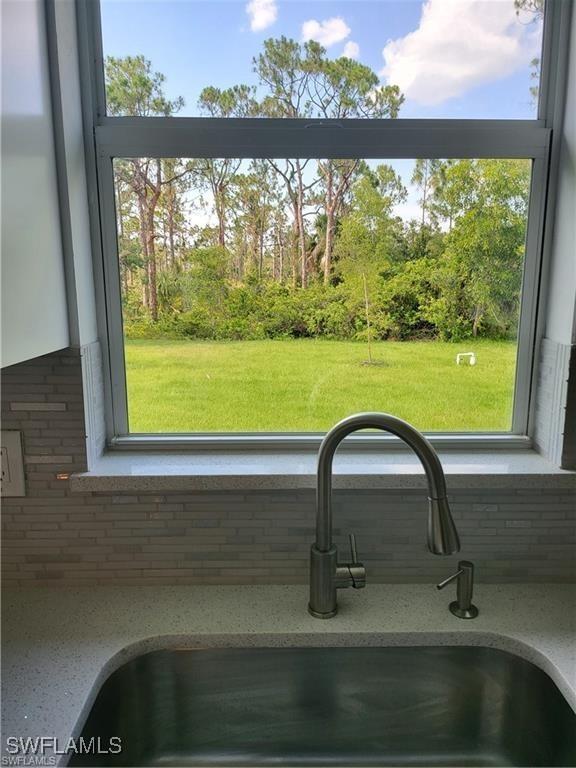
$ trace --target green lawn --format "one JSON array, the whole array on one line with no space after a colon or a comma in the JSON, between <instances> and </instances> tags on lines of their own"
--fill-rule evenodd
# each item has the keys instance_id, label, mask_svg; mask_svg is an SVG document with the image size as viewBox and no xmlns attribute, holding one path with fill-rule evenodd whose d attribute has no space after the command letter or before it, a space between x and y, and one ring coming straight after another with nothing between
<instances>
[{"instance_id":1,"label":"green lawn","mask_svg":"<svg viewBox=\"0 0 576 768\"><path fill-rule=\"evenodd\" d=\"M385 411L406 419L421 429L435 431L506 430L510 429L515 361L515 344L510 342L475 341L456 344L437 342L381 342L374 345L374 359L382 364L371 366L363 364L367 356L365 343L319 340L288 340L217 342L152 340L126 342L130 432L177 432L324 431L341 418L358 411ZM455 365L456 352L474 351L478 357L476 366Z\"/></svg>"}]
</instances>

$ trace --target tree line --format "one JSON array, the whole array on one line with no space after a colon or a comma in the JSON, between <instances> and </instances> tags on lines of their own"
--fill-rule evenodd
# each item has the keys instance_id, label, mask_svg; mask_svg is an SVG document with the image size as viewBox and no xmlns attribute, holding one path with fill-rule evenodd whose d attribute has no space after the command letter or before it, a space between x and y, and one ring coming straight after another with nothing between
<instances>
[{"instance_id":1,"label":"tree line","mask_svg":"<svg viewBox=\"0 0 576 768\"><path fill-rule=\"evenodd\" d=\"M432 338L457 339L480 335L506 337L516 333L530 176L529 160L415 160L411 181L420 194L419 216L406 223L394 211L408 196L401 178L390 165L358 159L185 159L133 158L114 161L119 253L126 334L134 336L186 335L198 338L272 338L286 336L322 336L332 338ZM263 52L252 60L258 86L206 87L199 96L198 113L211 117L397 118L404 99L397 86L380 86L378 76L368 66L347 58L329 59L324 48L314 41L302 44L284 37L264 41ZM172 116L183 107L183 99L168 100L164 91L164 79L143 56L106 59L107 108L111 115Z\"/></svg>"}]
</instances>

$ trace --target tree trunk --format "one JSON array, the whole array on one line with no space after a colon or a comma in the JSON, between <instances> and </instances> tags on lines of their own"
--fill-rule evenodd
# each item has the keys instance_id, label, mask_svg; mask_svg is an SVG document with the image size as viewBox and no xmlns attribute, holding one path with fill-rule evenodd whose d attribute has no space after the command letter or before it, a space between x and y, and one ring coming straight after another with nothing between
<instances>
[{"instance_id":1,"label":"tree trunk","mask_svg":"<svg viewBox=\"0 0 576 768\"><path fill-rule=\"evenodd\" d=\"M351 165L338 166L336 161L328 160L325 169L326 190L325 201L326 226L324 262L324 283L329 285L332 269L334 244L337 218L341 213L347 193L352 182L353 175L360 162L355 160ZM339 167L339 177L335 174Z\"/></svg>"},{"instance_id":2,"label":"tree trunk","mask_svg":"<svg viewBox=\"0 0 576 768\"><path fill-rule=\"evenodd\" d=\"M327 209L326 214L326 229L325 242L324 265L324 284L328 285L330 280L331 274L333 243L334 221L333 208Z\"/></svg>"},{"instance_id":3,"label":"tree trunk","mask_svg":"<svg viewBox=\"0 0 576 768\"><path fill-rule=\"evenodd\" d=\"M477 337L481 322L483 313L482 307L476 305L474 312L473 324L472 333L474 338Z\"/></svg>"},{"instance_id":4,"label":"tree trunk","mask_svg":"<svg viewBox=\"0 0 576 768\"><path fill-rule=\"evenodd\" d=\"M175 223L174 218L175 210L175 198L174 191L170 188L169 192L168 223L168 237L170 260L171 267L174 268L176 263L175 246Z\"/></svg>"},{"instance_id":5,"label":"tree trunk","mask_svg":"<svg viewBox=\"0 0 576 768\"><path fill-rule=\"evenodd\" d=\"M258 225L255 221L250 224L250 260L252 264L251 269L253 275L256 274L260 278L260 261L259 246Z\"/></svg>"},{"instance_id":6,"label":"tree trunk","mask_svg":"<svg viewBox=\"0 0 576 768\"><path fill-rule=\"evenodd\" d=\"M305 231L303 214L304 200L304 195L302 169L299 161L296 161L298 187L296 201L296 210L299 244L299 249L301 269L301 288L307 288L307 259L305 237Z\"/></svg>"},{"instance_id":7,"label":"tree trunk","mask_svg":"<svg viewBox=\"0 0 576 768\"><path fill-rule=\"evenodd\" d=\"M427 202L428 178L428 161L424 161L424 170L423 187L422 208L421 225L421 229L423 229L425 222L425 217Z\"/></svg>"},{"instance_id":8,"label":"tree trunk","mask_svg":"<svg viewBox=\"0 0 576 768\"><path fill-rule=\"evenodd\" d=\"M245 268L246 256L248 248L246 241L245 233L243 232L238 255L238 278L243 281L245 276Z\"/></svg>"},{"instance_id":9,"label":"tree trunk","mask_svg":"<svg viewBox=\"0 0 576 768\"><path fill-rule=\"evenodd\" d=\"M298 284L298 259L301 266L302 286L306 288L307 280L307 273L306 252L305 231L303 214L304 198L305 192L302 173L302 166L299 160L295 161L293 166L290 160L286 163L293 169L291 173L288 169L283 170L272 160L268 160L273 169L283 178L288 198L292 207L293 215L291 253L292 284L295 289Z\"/></svg>"},{"instance_id":10,"label":"tree trunk","mask_svg":"<svg viewBox=\"0 0 576 768\"><path fill-rule=\"evenodd\" d=\"M298 270L300 259L300 229L298 209L298 202L297 195L292 199L293 217L291 247L291 256L292 278L293 287L296 288L298 285Z\"/></svg>"},{"instance_id":11,"label":"tree trunk","mask_svg":"<svg viewBox=\"0 0 576 768\"><path fill-rule=\"evenodd\" d=\"M147 225L147 220L145 208L145 194L139 193L138 198L139 224L139 233L142 253L142 257L144 268L146 271L146 278L143 282L143 305L147 310L149 307L149 285L147 269L148 267L148 248Z\"/></svg>"},{"instance_id":12,"label":"tree trunk","mask_svg":"<svg viewBox=\"0 0 576 768\"><path fill-rule=\"evenodd\" d=\"M364 272L362 275L364 289L365 309L367 325L367 334L368 356L368 362L371 364L373 361L372 357L371 336L371 330L370 313L369 300L366 276Z\"/></svg>"},{"instance_id":13,"label":"tree trunk","mask_svg":"<svg viewBox=\"0 0 576 768\"><path fill-rule=\"evenodd\" d=\"M297 218L296 219L297 214L295 210L295 217L293 225L293 235L292 239L293 241L291 250L292 282L294 290L298 285L298 268L299 246L298 248L299 240L299 232Z\"/></svg>"},{"instance_id":14,"label":"tree trunk","mask_svg":"<svg viewBox=\"0 0 576 768\"><path fill-rule=\"evenodd\" d=\"M162 186L161 161L156 159L156 172L155 185L153 185L153 191L150 197L146 199L146 226L147 246L148 284L149 306L151 319L155 322L158 318L157 272L156 256L155 249L155 212L160 195Z\"/></svg>"},{"instance_id":15,"label":"tree trunk","mask_svg":"<svg viewBox=\"0 0 576 768\"><path fill-rule=\"evenodd\" d=\"M262 279L264 266L264 232L261 228L259 235L259 278Z\"/></svg>"},{"instance_id":16,"label":"tree trunk","mask_svg":"<svg viewBox=\"0 0 576 768\"><path fill-rule=\"evenodd\" d=\"M121 254L123 253L125 246L124 218L122 206L122 193L120 180L118 178L116 185L116 212L119 230L119 254L121 281L123 288L123 293L126 297L130 279L130 271L129 266Z\"/></svg>"},{"instance_id":17,"label":"tree trunk","mask_svg":"<svg viewBox=\"0 0 576 768\"><path fill-rule=\"evenodd\" d=\"M301 277L301 288L307 288L307 260L304 223L302 207L299 203L298 212L298 233Z\"/></svg>"},{"instance_id":18,"label":"tree trunk","mask_svg":"<svg viewBox=\"0 0 576 768\"><path fill-rule=\"evenodd\" d=\"M158 320L157 273L155 246L154 209L149 209L147 221L147 250L148 260L147 260L149 307L151 318L154 322Z\"/></svg>"},{"instance_id":19,"label":"tree trunk","mask_svg":"<svg viewBox=\"0 0 576 768\"><path fill-rule=\"evenodd\" d=\"M334 217L333 190L333 170L331 162L328 160L326 174L326 189L325 202L326 224L325 242L324 263L324 284L328 285L330 279L332 258Z\"/></svg>"},{"instance_id":20,"label":"tree trunk","mask_svg":"<svg viewBox=\"0 0 576 768\"><path fill-rule=\"evenodd\" d=\"M226 223L225 219L226 215L224 199L224 191L221 185L220 185L215 188L214 198L215 196L215 208L218 221L218 245L221 247L225 247L226 241Z\"/></svg>"},{"instance_id":21,"label":"tree trunk","mask_svg":"<svg viewBox=\"0 0 576 768\"><path fill-rule=\"evenodd\" d=\"M275 278L280 284L283 283L283 279L284 261L283 257L284 255L284 246L283 241L282 234L279 223L277 221L276 228L277 252L277 262L275 265Z\"/></svg>"}]
</instances>

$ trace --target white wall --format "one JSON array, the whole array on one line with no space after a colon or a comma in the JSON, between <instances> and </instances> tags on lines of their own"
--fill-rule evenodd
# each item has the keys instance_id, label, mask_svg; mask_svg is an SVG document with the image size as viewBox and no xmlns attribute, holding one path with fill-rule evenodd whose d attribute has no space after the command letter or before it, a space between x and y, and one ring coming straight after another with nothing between
<instances>
[{"instance_id":1,"label":"white wall","mask_svg":"<svg viewBox=\"0 0 576 768\"><path fill-rule=\"evenodd\" d=\"M1 4L2 22L2 255L1 264L2 290L1 364L6 366L66 347L69 342L65 282L60 225L44 11L43 0L4 0Z\"/></svg>"},{"instance_id":2,"label":"white wall","mask_svg":"<svg viewBox=\"0 0 576 768\"><path fill-rule=\"evenodd\" d=\"M56 133L60 142L58 147L61 175L60 199L64 210L62 228L69 306L70 346L79 346L90 344L98 339L89 208L89 201L85 160L81 94L75 0L58 0L49 10L48 22L53 19L53 34L55 43L52 50L52 65L57 78L57 86L52 92L55 107ZM96 190L90 190L92 205L96 206Z\"/></svg>"},{"instance_id":3,"label":"white wall","mask_svg":"<svg viewBox=\"0 0 576 768\"><path fill-rule=\"evenodd\" d=\"M549 301L545 334L549 339L562 344L576 344L576 154L576 2L572 8L572 18L569 63L564 120L561 136L561 147L554 227L551 270L549 285Z\"/></svg>"},{"instance_id":4,"label":"white wall","mask_svg":"<svg viewBox=\"0 0 576 768\"><path fill-rule=\"evenodd\" d=\"M545 312L544 334L539 349L538 382L534 413L534 441L539 450L555 464L567 469L576 469L576 238L576 3L572 2L572 17L563 120L562 126L555 130L554 141L559 143L558 171L555 180L557 188L552 188L550 268L547 281L548 297Z\"/></svg>"}]
</instances>

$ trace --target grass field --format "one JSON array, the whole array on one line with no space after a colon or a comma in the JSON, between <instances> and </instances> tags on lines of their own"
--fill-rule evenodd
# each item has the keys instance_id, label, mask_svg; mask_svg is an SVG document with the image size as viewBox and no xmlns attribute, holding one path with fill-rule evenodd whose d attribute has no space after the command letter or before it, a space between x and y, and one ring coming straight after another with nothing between
<instances>
[{"instance_id":1,"label":"grass field","mask_svg":"<svg viewBox=\"0 0 576 768\"><path fill-rule=\"evenodd\" d=\"M286 340L219 342L139 340L126 342L130 432L183 432L324 431L345 415L367 410L388 412L406 419L421 429L433 431L463 431L506 430L510 429L516 346L513 342L476 341L459 344L436 342L381 342L372 346L377 365L366 365L366 344L323 340ZM455 353L473 350L477 356L476 366L455 365Z\"/></svg>"}]
</instances>

